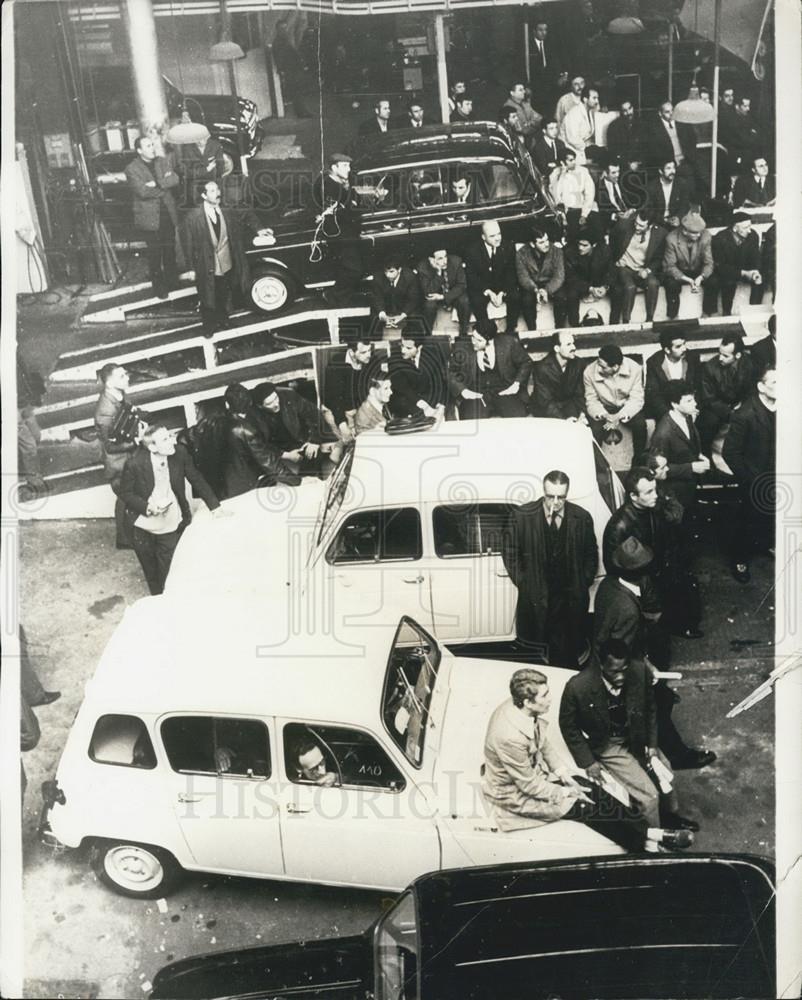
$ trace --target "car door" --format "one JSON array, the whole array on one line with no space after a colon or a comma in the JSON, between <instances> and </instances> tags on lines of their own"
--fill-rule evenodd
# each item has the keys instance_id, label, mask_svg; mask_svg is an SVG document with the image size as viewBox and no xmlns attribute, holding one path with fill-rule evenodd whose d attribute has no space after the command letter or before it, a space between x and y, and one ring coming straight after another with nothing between
<instances>
[{"instance_id":1,"label":"car door","mask_svg":"<svg viewBox=\"0 0 802 1000\"><path fill-rule=\"evenodd\" d=\"M440 868L440 841L432 808L411 777L375 735L357 727L306 722L288 719L278 721L282 737L284 790L281 812L281 822L287 877L306 881L329 882L392 889L402 888L422 873ZM317 784L302 772L298 758L315 746L323 759L317 780L328 784Z\"/></svg>"},{"instance_id":2,"label":"car door","mask_svg":"<svg viewBox=\"0 0 802 1000\"><path fill-rule=\"evenodd\" d=\"M426 511L431 520L433 542L432 553L425 561L424 572L430 579L433 625L436 637L443 642L512 639L515 635L515 613L517 590L510 579L501 556L503 534L511 506L508 502L482 502L466 504L429 504Z\"/></svg>"},{"instance_id":3,"label":"car door","mask_svg":"<svg viewBox=\"0 0 802 1000\"><path fill-rule=\"evenodd\" d=\"M405 202L404 181L403 171L397 169L393 170L372 169L360 171L354 179L354 186L359 193L362 205L362 238L368 274L379 267L385 256L392 252L405 257L408 250L409 225Z\"/></svg>"},{"instance_id":4,"label":"car door","mask_svg":"<svg viewBox=\"0 0 802 1000\"><path fill-rule=\"evenodd\" d=\"M272 750L274 743L271 720L253 717L215 716L203 714L174 714L160 720L159 729L162 744L170 769L170 791L173 809L189 849L198 867L203 870L266 876L283 876L284 871L277 803L277 780Z\"/></svg>"},{"instance_id":5,"label":"car door","mask_svg":"<svg viewBox=\"0 0 802 1000\"><path fill-rule=\"evenodd\" d=\"M345 516L333 533L333 537L319 558L316 570L323 582L322 605L333 608L337 620L350 624L362 622L370 625L395 624L400 614L409 614L428 626L432 619L428 578L423 569L423 545L421 519L417 508L400 506L355 511Z\"/></svg>"}]
</instances>

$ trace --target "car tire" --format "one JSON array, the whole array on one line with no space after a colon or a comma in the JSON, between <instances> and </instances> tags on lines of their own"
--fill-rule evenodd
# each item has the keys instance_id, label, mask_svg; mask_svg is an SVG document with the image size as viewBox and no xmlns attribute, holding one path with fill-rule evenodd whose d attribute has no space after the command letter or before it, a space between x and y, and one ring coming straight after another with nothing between
<instances>
[{"instance_id":1,"label":"car tire","mask_svg":"<svg viewBox=\"0 0 802 1000\"><path fill-rule=\"evenodd\" d=\"M271 267L263 270L254 279L251 286L251 299L258 310L265 313L274 314L279 312L291 303L295 299L297 287L295 280L289 272L279 267Z\"/></svg>"},{"instance_id":2,"label":"car tire","mask_svg":"<svg viewBox=\"0 0 802 1000\"><path fill-rule=\"evenodd\" d=\"M183 871L173 855L161 848L148 845L122 841L101 841L94 844L91 851L91 862L93 870L102 883L119 894L134 898L148 899L164 897L172 891L181 879Z\"/></svg>"}]
</instances>

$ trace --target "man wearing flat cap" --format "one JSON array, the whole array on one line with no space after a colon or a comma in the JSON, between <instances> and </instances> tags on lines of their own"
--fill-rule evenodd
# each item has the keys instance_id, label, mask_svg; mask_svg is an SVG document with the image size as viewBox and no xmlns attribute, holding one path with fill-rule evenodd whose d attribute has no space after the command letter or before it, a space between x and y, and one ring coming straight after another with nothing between
<instances>
[{"instance_id":1,"label":"man wearing flat cap","mask_svg":"<svg viewBox=\"0 0 802 1000\"><path fill-rule=\"evenodd\" d=\"M735 212L730 227L719 232L712 240L712 245L716 282L720 289L723 315L727 316L732 314L733 301L737 285L742 280L750 285L750 304L754 305L762 302L765 288L761 271L761 252L757 234L752 229L752 221L750 216L743 212Z\"/></svg>"},{"instance_id":2,"label":"man wearing flat cap","mask_svg":"<svg viewBox=\"0 0 802 1000\"><path fill-rule=\"evenodd\" d=\"M703 292L702 313L706 316L714 314L717 308L718 291L715 281L711 234L707 231L704 219L697 212L688 212L681 220L679 229L673 231L666 237L663 264L663 282L666 294L668 319L676 319L679 309L680 293L683 285L689 286L693 294Z\"/></svg>"},{"instance_id":3,"label":"man wearing flat cap","mask_svg":"<svg viewBox=\"0 0 802 1000\"><path fill-rule=\"evenodd\" d=\"M319 228L318 238L323 238L327 244L335 271L335 286L329 297L333 305L352 305L358 292L363 276L363 267L361 247L361 207L359 194L350 183L350 174L352 158L344 153L334 152L327 157L328 171L320 174L314 183L312 191L313 203Z\"/></svg>"}]
</instances>

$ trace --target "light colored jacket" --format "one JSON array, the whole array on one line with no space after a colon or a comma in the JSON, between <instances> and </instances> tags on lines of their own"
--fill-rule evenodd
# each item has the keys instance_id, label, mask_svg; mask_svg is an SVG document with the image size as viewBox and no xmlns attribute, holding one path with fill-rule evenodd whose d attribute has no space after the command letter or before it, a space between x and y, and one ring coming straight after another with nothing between
<instances>
[{"instance_id":1,"label":"light colored jacket","mask_svg":"<svg viewBox=\"0 0 802 1000\"><path fill-rule=\"evenodd\" d=\"M539 825L561 819L574 803L575 797L566 786L559 784L558 779L571 773L570 763L554 750L547 735L548 723L543 720L528 717L509 699L497 707L490 719L485 739L482 789L487 800L495 807L498 827L505 831Z\"/></svg>"},{"instance_id":2,"label":"light colored jacket","mask_svg":"<svg viewBox=\"0 0 802 1000\"><path fill-rule=\"evenodd\" d=\"M692 271L696 271L701 267L702 278L706 280L712 275L714 268L714 263L712 251L712 238L709 231L705 230L698 241L692 242L686 239L680 230L675 230L666 237L663 266L665 276L670 277L677 281L681 281L682 277Z\"/></svg>"},{"instance_id":3,"label":"light colored jacket","mask_svg":"<svg viewBox=\"0 0 802 1000\"><path fill-rule=\"evenodd\" d=\"M592 211L595 200L595 187L591 176L587 168L578 164L574 169L569 170L562 166L558 166L552 171L549 182L550 192L556 204L563 205L566 209L579 208L585 216Z\"/></svg>"},{"instance_id":4,"label":"light colored jacket","mask_svg":"<svg viewBox=\"0 0 802 1000\"><path fill-rule=\"evenodd\" d=\"M591 122L589 113L586 105L582 103L570 109L560 125L559 136L567 145L576 151L578 163L586 163L585 147L593 142L595 137L595 127Z\"/></svg>"},{"instance_id":5,"label":"light colored jacket","mask_svg":"<svg viewBox=\"0 0 802 1000\"><path fill-rule=\"evenodd\" d=\"M617 412L621 418L632 418L642 410L644 402L643 367L633 360L625 357L619 370L615 375L602 377L597 360L586 367L583 377L586 409L588 416L592 419L598 419L611 412Z\"/></svg>"}]
</instances>

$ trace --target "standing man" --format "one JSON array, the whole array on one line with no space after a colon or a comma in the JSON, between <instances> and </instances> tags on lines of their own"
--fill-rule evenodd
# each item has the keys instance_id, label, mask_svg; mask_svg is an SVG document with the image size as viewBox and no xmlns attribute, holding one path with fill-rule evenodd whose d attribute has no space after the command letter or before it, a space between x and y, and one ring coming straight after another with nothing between
<instances>
[{"instance_id":1,"label":"standing man","mask_svg":"<svg viewBox=\"0 0 802 1000\"><path fill-rule=\"evenodd\" d=\"M707 472L710 467L710 461L702 452L701 443L694 421L698 411L694 390L688 382L681 379L668 381L664 397L670 408L659 418L650 443L650 454L662 454L667 462L665 481L666 485L683 507L686 517L692 514L695 504L697 488L697 477Z\"/></svg>"},{"instance_id":2,"label":"standing man","mask_svg":"<svg viewBox=\"0 0 802 1000\"><path fill-rule=\"evenodd\" d=\"M585 396L585 408L593 436L599 444L603 443L606 434L618 431L620 440L619 424L629 425L632 435L633 453L636 459L645 448L647 431L643 411L644 399L643 374L641 366L631 358L625 358L618 345L606 344L599 351L598 358L586 367L583 376Z\"/></svg>"},{"instance_id":3,"label":"standing man","mask_svg":"<svg viewBox=\"0 0 802 1000\"><path fill-rule=\"evenodd\" d=\"M451 395L456 401L460 419L478 419L495 416L504 417L526 417L526 390L532 362L516 335L498 333L493 321L487 320L471 332L469 338L457 338L452 348L448 369L448 383Z\"/></svg>"},{"instance_id":4,"label":"standing man","mask_svg":"<svg viewBox=\"0 0 802 1000\"><path fill-rule=\"evenodd\" d=\"M509 89L509 95L504 105L505 108L509 108L517 112L519 130L525 141L528 148L532 149L536 135L539 133L543 118L526 99L524 82L514 82Z\"/></svg>"},{"instance_id":5,"label":"standing man","mask_svg":"<svg viewBox=\"0 0 802 1000\"><path fill-rule=\"evenodd\" d=\"M360 125L358 131L358 136L370 136L386 134L390 127L389 125L391 113L390 103L389 100L383 99L377 101L374 107L374 116Z\"/></svg>"},{"instance_id":6,"label":"standing man","mask_svg":"<svg viewBox=\"0 0 802 1000\"><path fill-rule=\"evenodd\" d=\"M135 141L135 148L138 154L125 168L126 177L133 194L133 223L146 243L150 279L155 296L167 299L170 290L177 286L176 239L177 213L172 191L179 183L179 178L166 158L156 155L153 139L147 136L140 136Z\"/></svg>"},{"instance_id":7,"label":"standing man","mask_svg":"<svg viewBox=\"0 0 802 1000\"><path fill-rule=\"evenodd\" d=\"M469 245L464 256L467 284L467 293L477 324L488 319L487 309L491 305L497 308L506 307L506 332L515 333L520 307L520 302L516 269L515 243L503 240L499 224L495 221L487 221L482 224L480 238Z\"/></svg>"},{"instance_id":8,"label":"standing man","mask_svg":"<svg viewBox=\"0 0 802 1000\"><path fill-rule=\"evenodd\" d=\"M712 249L716 282L721 292L722 315L731 316L736 288L739 282L749 283L750 289L749 304L754 305L762 303L765 287L761 271L761 251L757 233L753 231L751 218L746 212L735 212L730 227L719 232L712 238Z\"/></svg>"},{"instance_id":9,"label":"standing man","mask_svg":"<svg viewBox=\"0 0 802 1000\"><path fill-rule=\"evenodd\" d=\"M465 92L454 97L454 108L451 112L450 117L450 123L472 122L475 117L473 110L473 98Z\"/></svg>"},{"instance_id":10,"label":"standing man","mask_svg":"<svg viewBox=\"0 0 802 1000\"><path fill-rule=\"evenodd\" d=\"M375 273L371 286L371 319L376 336L384 335L388 339L397 333L400 335L406 327L409 320L415 319L420 305L420 289L417 278L411 269L403 266L400 256L392 254L385 259L382 269Z\"/></svg>"},{"instance_id":11,"label":"standing man","mask_svg":"<svg viewBox=\"0 0 802 1000\"><path fill-rule=\"evenodd\" d=\"M646 192L647 206L652 217L671 229L678 227L683 216L687 214L691 207L692 193L686 180L677 176L677 166L673 156L661 163L658 169L658 175L648 186Z\"/></svg>"},{"instance_id":12,"label":"standing man","mask_svg":"<svg viewBox=\"0 0 802 1000\"><path fill-rule=\"evenodd\" d=\"M115 505L116 545L118 549L132 549L132 534L125 513L125 507L120 494L120 479L127 459L136 449L140 431L144 429L144 424L137 419L137 414L125 397L129 384L129 377L124 367L115 363L108 363L101 368L98 374L102 389L97 401L94 414L94 424L102 447L105 476L117 498Z\"/></svg>"},{"instance_id":13,"label":"standing man","mask_svg":"<svg viewBox=\"0 0 802 1000\"><path fill-rule=\"evenodd\" d=\"M639 170L644 157L644 140L641 125L636 121L633 103L627 100L620 105L620 116L609 124L606 136L606 144L610 156L617 161L626 165L630 171Z\"/></svg>"},{"instance_id":14,"label":"standing man","mask_svg":"<svg viewBox=\"0 0 802 1000\"><path fill-rule=\"evenodd\" d=\"M578 163L576 154L573 149L566 147L563 164L553 171L549 180L550 192L562 221L568 239L575 239L579 229L588 219L594 209L596 193L591 174L585 166Z\"/></svg>"},{"instance_id":15,"label":"standing man","mask_svg":"<svg viewBox=\"0 0 802 1000\"><path fill-rule=\"evenodd\" d=\"M585 640L590 587L595 578L598 562L598 552L592 517L581 507L566 500L571 482L564 472L554 469L543 478L543 498L513 509L510 514L502 548L505 567L518 592L516 627L518 641L536 652L546 653L549 664L575 668Z\"/></svg>"},{"instance_id":16,"label":"standing man","mask_svg":"<svg viewBox=\"0 0 802 1000\"><path fill-rule=\"evenodd\" d=\"M560 128L564 119L568 112L575 106L581 105L582 101L582 96L585 89L585 79L581 76L576 76L570 80L570 90L559 98L555 110L555 118Z\"/></svg>"},{"instance_id":17,"label":"standing man","mask_svg":"<svg viewBox=\"0 0 802 1000\"><path fill-rule=\"evenodd\" d=\"M530 80L533 94L542 108L552 108L556 97L556 84L558 59L553 45L548 39L548 26L545 22L537 21L534 26L531 41L530 64Z\"/></svg>"},{"instance_id":18,"label":"standing man","mask_svg":"<svg viewBox=\"0 0 802 1000\"><path fill-rule=\"evenodd\" d=\"M699 417L697 423L703 452L710 458L713 443L724 426L730 422L733 413L753 390L754 383L751 359L745 350L742 338L735 334L725 334L722 338L717 355L702 364L699 386Z\"/></svg>"},{"instance_id":19,"label":"standing man","mask_svg":"<svg viewBox=\"0 0 802 1000\"><path fill-rule=\"evenodd\" d=\"M578 163L584 165L587 161L587 150L596 149L595 142L595 116L600 107L599 93L596 89L588 88L583 93L581 103L575 106L568 111L562 121L559 134L565 143L567 148L573 149L576 153Z\"/></svg>"},{"instance_id":20,"label":"standing man","mask_svg":"<svg viewBox=\"0 0 802 1000\"><path fill-rule=\"evenodd\" d=\"M660 332L660 342L662 350L652 355L646 363L646 381L644 415L656 421L670 411L671 403L666 395L671 382L682 382L691 393L695 391L699 377L699 363L696 355L688 353L686 340L680 331L665 326Z\"/></svg>"},{"instance_id":21,"label":"standing man","mask_svg":"<svg viewBox=\"0 0 802 1000\"><path fill-rule=\"evenodd\" d=\"M184 192L191 204L197 204L198 195L202 193L207 181L222 182L223 177L230 173L233 165L226 158L223 148L219 141L209 135L207 130L206 136L196 143L187 144L177 147L178 161L177 165L184 184Z\"/></svg>"},{"instance_id":22,"label":"standing man","mask_svg":"<svg viewBox=\"0 0 802 1000\"><path fill-rule=\"evenodd\" d=\"M559 330L551 336L552 351L534 366L534 391L532 399L533 416L587 423L584 413L583 361L577 357L574 333L569 330Z\"/></svg>"},{"instance_id":23,"label":"standing man","mask_svg":"<svg viewBox=\"0 0 802 1000\"><path fill-rule=\"evenodd\" d=\"M187 241L189 261L195 272L195 280L201 307L204 335L211 336L216 330L227 327L230 299L232 294L244 294L248 287L248 266L239 219L227 209L221 207L221 190L216 180L208 180L201 189L201 204L188 214L186 222Z\"/></svg>"},{"instance_id":24,"label":"standing man","mask_svg":"<svg viewBox=\"0 0 802 1000\"><path fill-rule=\"evenodd\" d=\"M218 499L196 468L190 455L183 446L176 446L175 437L163 424L152 424L142 434L142 443L127 461L121 477L120 494L133 520L133 546L145 576L151 595L162 594L173 555L181 533L191 519L185 484L186 480L214 514L222 513Z\"/></svg>"},{"instance_id":25,"label":"standing man","mask_svg":"<svg viewBox=\"0 0 802 1000\"><path fill-rule=\"evenodd\" d=\"M629 323L638 288L645 290L646 322L652 321L659 295L666 231L663 227L652 224L649 212L641 208L634 217L619 219L610 233L610 254L612 265L611 289L610 296L611 303L610 324Z\"/></svg>"},{"instance_id":26,"label":"standing man","mask_svg":"<svg viewBox=\"0 0 802 1000\"><path fill-rule=\"evenodd\" d=\"M666 237L663 262L663 281L666 294L668 319L675 319L679 311L680 293L683 285L687 285L694 294L702 292L702 312L705 317L715 314L717 307L718 290L714 273L711 235L703 218L698 213L690 212L682 218L679 229L672 232Z\"/></svg>"},{"instance_id":27,"label":"standing man","mask_svg":"<svg viewBox=\"0 0 802 1000\"><path fill-rule=\"evenodd\" d=\"M529 241L521 246L516 252L516 275L521 294L521 308L527 330L536 331L538 306L550 302L553 310L555 328L565 326L567 312L564 287L565 275L563 252L561 247L553 245L547 232L539 227L534 227Z\"/></svg>"},{"instance_id":28,"label":"standing man","mask_svg":"<svg viewBox=\"0 0 802 1000\"><path fill-rule=\"evenodd\" d=\"M729 430L724 440L723 457L738 480L740 499L738 523L733 536L734 541L732 557L734 578L740 583L747 583L750 579L749 559L753 549L762 549L774 555L774 518L776 502L776 373L774 365L769 365L761 373L757 381L757 391L733 413Z\"/></svg>"},{"instance_id":29,"label":"standing man","mask_svg":"<svg viewBox=\"0 0 802 1000\"><path fill-rule=\"evenodd\" d=\"M673 160L682 174L692 181L693 175L692 165L696 147L696 136L691 126L674 122L673 104L666 100L659 109L657 118L653 120L647 136L647 162L659 167L669 160Z\"/></svg>"},{"instance_id":30,"label":"standing man","mask_svg":"<svg viewBox=\"0 0 802 1000\"><path fill-rule=\"evenodd\" d=\"M326 238L332 255L335 273L335 285L329 297L331 304L345 306L353 304L362 280L363 269L360 239L361 231L361 208L359 195L350 183L351 156L335 152L328 156L328 171L317 178L312 189L313 201L318 213L315 220L320 224L320 233ZM381 189L377 189L377 196L382 197Z\"/></svg>"},{"instance_id":31,"label":"standing man","mask_svg":"<svg viewBox=\"0 0 802 1000\"><path fill-rule=\"evenodd\" d=\"M431 333L435 324L438 312L442 309L449 313L455 309L457 313L460 337L467 334L471 310L467 292L466 277L462 259L444 249L432 251L429 257L421 260L417 266L418 277L423 299L423 316L427 332Z\"/></svg>"}]
</instances>

